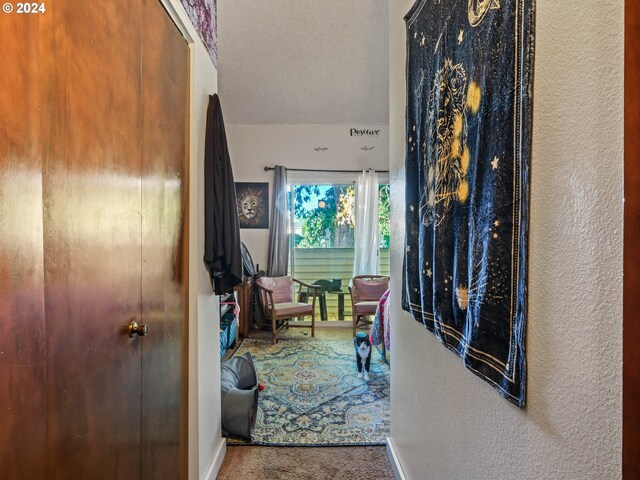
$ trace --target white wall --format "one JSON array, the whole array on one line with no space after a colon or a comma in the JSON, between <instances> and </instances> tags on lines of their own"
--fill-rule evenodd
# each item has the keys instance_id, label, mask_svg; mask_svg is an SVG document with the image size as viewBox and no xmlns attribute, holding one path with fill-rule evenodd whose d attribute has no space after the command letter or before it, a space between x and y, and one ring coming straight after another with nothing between
<instances>
[{"instance_id":1,"label":"white wall","mask_svg":"<svg viewBox=\"0 0 640 480\"><path fill-rule=\"evenodd\" d=\"M273 171L264 172L264 166L282 165L291 168L358 170L372 168L379 170L388 170L389 166L388 129L387 125L359 125L227 125L226 130L229 149L232 160L235 182L270 182L269 193L271 202ZM261 269L266 270L268 253L268 229L241 229L241 238L248 248L255 263L259 264ZM380 130L378 137L360 137L350 136L350 128ZM320 152L313 150L317 147L327 147L327 151ZM363 146L374 147L373 150L362 151ZM307 174L311 177L316 177L320 174Z\"/></svg>"},{"instance_id":2,"label":"white wall","mask_svg":"<svg viewBox=\"0 0 640 480\"><path fill-rule=\"evenodd\" d=\"M529 309L527 335L528 387L527 409L521 412L468 370L422 326L393 303L392 347L392 440L408 479L616 479L621 477L621 439L623 142L623 0L536 0L537 12L529 271ZM390 143L392 179L392 286L396 300L400 297L404 204L405 25L402 19L413 3L409 0L390 1Z\"/></svg>"},{"instance_id":3,"label":"white wall","mask_svg":"<svg viewBox=\"0 0 640 480\"><path fill-rule=\"evenodd\" d=\"M213 294L206 270L202 261L204 252L204 144L208 96L217 91L217 72L209 55L183 9L179 0L163 0L164 5L189 41L191 53L190 62L190 168L189 177L190 187L189 210L189 333L188 466L190 480L215 478L225 453L225 444L221 434L219 348L219 320L217 298Z\"/></svg>"}]
</instances>

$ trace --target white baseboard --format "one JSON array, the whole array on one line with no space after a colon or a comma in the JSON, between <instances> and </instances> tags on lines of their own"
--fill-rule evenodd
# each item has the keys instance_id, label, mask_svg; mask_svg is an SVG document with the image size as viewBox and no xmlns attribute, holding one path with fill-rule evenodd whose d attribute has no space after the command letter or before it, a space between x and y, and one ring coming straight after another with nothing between
<instances>
[{"instance_id":1,"label":"white baseboard","mask_svg":"<svg viewBox=\"0 0 640 480\"><path fill-rule=\"evenodd\" d=\"M408 480L404 473L401 464L395 447L393 441L390 437L386 437L386 446L388 457L390 461L393 472L396 480Z\"/></svg>"},{"instance_id":2,"label":"white baseboard","mask_svg":"<svg viewBox=\"0 0 640 480\"><path fill-rule=\"evenodd\" d=\"M220 438L220 441L215 453L205 475L202 478L202 480L215 480L220 469L226 453L226 438Z\"/></svg>"}]
</instances>

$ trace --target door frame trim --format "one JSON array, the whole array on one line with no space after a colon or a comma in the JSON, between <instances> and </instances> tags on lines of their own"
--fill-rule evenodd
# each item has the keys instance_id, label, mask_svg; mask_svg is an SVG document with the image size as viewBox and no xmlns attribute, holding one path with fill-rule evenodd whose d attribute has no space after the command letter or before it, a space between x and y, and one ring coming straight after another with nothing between
<instances>
[{"instance_id":1,"label":"door frame trim","mask_svg":"<svg viewBox=\"0 0 640 480\"><path fill-rule=\"evenodd\" d=\"M640 477L640 378L640 347L637 341L640 331L640 297L638 293L640 286L640 201L640 139L638 135L640 128L640 47L637 42L637 37L640 33L640 5L637 0L625 0L624 68L624 234L623 321L623 390L622 447L622 478L630 480Z\"/></svg>"},{"instance_id":2,"label":"door frame trim","mask_svg":"<svg viewBox=\"0 0 640 480\"><path fill-rule=\"evenodd\" d=\"M182 378L184 383L182 395L183 415L181 419L182 427L182 440L187 449L180 452L183 469L182 474L186 474L186 479L198 479L200 474L199 413L197 371L197 365L191 364L191 349L194 345L191 337L198 332L191 332L193 322L191 317L198 311L193 307L196 296L192 291L195 286L191 281L190 265L192 228L191 223L195 217L191 208L197 208L197 203L193 203L191 174L197 170L198 160L196 155L198 151L198 140L193 127L197 122L196 114L198 110L195 96L196 62L196 50L195 39L198 35L181 5L177 7L179 0L158 0L186 42L188 50L188 113L187 117L188 153L184 173L185 188L183 193L184 209L183 269L185 274L184 281L184 314L182 338L182 344L184 368Z\"/></svg>"},{"instance_id":3,"label":"door frame trim","mask_svg":"<svg viewBox=\"0 0 640 480\"><path fill-rule=\"evenodd\" d=\"M188 18L182 18L187 15L178 11L173 4L172 0L159 0L167 12L169 16L176 26L189 45L190 49L191 50L191 47L194 43L194 38L189 31L189 27L187 25ZM193 52L190 50L190 61L192 58ZM191 63L190 69L193 70L193 63ZM193 28L191 24L189 20L189 25Z\"/></svg>"}]
</instances>

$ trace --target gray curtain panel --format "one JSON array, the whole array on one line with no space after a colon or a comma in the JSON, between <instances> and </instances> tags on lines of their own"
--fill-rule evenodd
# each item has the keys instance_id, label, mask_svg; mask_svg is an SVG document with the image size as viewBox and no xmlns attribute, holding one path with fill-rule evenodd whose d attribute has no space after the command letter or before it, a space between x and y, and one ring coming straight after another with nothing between
<instances>
[{"instance_id":1,"label":"gray curtain panel","mask_svg":"<svg viewBox=\"0 0 640 480\"><path fill-rule=\"evenodd\" d=\"M269 233L269 243L268 274L272 277L287 275L288 265L288 217L289 217L287 205L287 172L285 167L275 165L274 174L272 205L272 212Z\"/></svg>"}]
</instances>

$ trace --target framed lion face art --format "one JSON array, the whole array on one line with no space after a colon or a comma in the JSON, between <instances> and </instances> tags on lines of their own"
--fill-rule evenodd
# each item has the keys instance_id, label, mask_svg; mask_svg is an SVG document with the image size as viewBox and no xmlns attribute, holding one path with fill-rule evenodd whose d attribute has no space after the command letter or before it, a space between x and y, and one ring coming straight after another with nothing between
<instances>
[{"instance_id":1,"label":"framed lion face art","mask_svg":"<svg viewBox=\"0 0 640 480\"><path fill-rule=\"evenodd\" d=\"M257 183L235 182L236 192L236 201L239 220L239 227L247 229L267 229L269 226L269 183Z\"/></svg>"}]
</instances>

